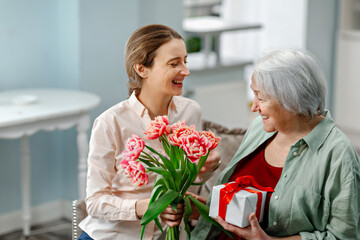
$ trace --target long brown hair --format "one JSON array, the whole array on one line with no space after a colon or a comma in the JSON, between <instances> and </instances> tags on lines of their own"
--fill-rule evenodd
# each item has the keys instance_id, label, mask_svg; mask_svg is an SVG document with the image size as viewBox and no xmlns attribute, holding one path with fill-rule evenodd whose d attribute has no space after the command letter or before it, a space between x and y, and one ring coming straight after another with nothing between
<instances>
[{"instance_id":1,"label":"long brown hair","mask_svg":"<svg viewBox=\"0 0 360 240\"><path fill-rule=\"evenodd\" d=\"M138 29L132 34L128 40L126 45L125 60L125 65L127 73L129 79L128 81L129 97L135 89L137 95L140 93L142 83L142 79L137 73L134 68L134 64L141 64L146 67L150 67L153 65L153 61L156 55L156 50L164 44L175 38L178 39L183 39L180 34L173 29L167 26L158 24L149 24L151 25L146 25Z\"/></svg>"}]
</instances>

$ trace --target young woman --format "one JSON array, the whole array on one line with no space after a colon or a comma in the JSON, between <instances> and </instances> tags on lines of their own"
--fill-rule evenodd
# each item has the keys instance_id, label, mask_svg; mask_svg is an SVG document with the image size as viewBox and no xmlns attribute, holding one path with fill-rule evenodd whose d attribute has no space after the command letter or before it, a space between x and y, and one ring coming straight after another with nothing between
<instances>
[{"instance_id":1,"label":"young woman","mask_svg":"<svg viewBox=\"0 0 360 240\"><path fill-rule=\"evenodd\" d=\"M161 25L147 25L136 30L130 37L126 45L125 64L129 79L128 84L130 97L126 100L117 104L104 112L95 120L91 135L88 162L87 194L86 201L88 216L78 225L85 231L79 239L139 239L142 227L139 222L147 209L151 192L157 174L149 172L149 184L145 186L135 187L125 175L123 169L119 166L125 146L126 140L134 134L142 136L149 122L157 116L167 115L170 125L181 120L186 120L187 125L194 125L200 130L201 116L201 107L192 100L180 96L183 91L183 82L190 73L186 65L187 55L185 44L182 38L176 31L169 27ZM175 212L170 208L166 208L161 216L163 223L172 226L178 225L182 217L182 210ZM152 221L146 227L143 239L157 239L161 232ZM220 158L217 153L212 153L204 167L203 172L208 172L217 167ZM161 142L145 140L146 144L159 152L163 152Z\"/></svg>"}]
</instances>

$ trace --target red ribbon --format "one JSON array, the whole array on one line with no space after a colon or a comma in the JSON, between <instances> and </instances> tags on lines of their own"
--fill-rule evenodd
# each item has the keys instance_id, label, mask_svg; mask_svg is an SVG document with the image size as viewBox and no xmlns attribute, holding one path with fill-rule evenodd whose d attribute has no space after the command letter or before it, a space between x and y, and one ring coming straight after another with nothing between
<instances>
[{"instance_id":1,"label":"red ribbon","mask_svg":"<svg viewBox=\"0 0 360 240\"><path fill-rule=\"evenodd\" d=\"M247 189L247 187L253 187L258 189L259 190L269 192L274 192L274 190L270 187L263 187L257 183L253 177L254 176L245 175L247 176L242 176L237 178L234 182L223 184L226 186L220 190L219 211L219 216L225 220L227 206L231 201L234 195L241 190L244 190L252 193L256 193L258 197L257 204L256 215L259 220L260 218L261 207L262 201L262 192L251 189Z\"/></svg>"}]
</instances>

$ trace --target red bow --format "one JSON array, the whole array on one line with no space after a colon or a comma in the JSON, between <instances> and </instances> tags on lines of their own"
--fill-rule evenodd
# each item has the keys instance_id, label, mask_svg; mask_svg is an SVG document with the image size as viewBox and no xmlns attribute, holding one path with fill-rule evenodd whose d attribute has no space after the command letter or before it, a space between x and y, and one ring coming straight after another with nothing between
<instances>
[{"instance_id":1,"label":"red bow","mask_svg":"<svg viewBox=\"0 0 360 240\"><path fill-rule=\"evenodd\" d=\"M223 184L226 186L220 190L219 211L219 216L225 220L227 206L231 201L234 195L241 190L244 190L252 193L256 193L258 197L256 212L256 215L258 219L260 219L260 215L262 200L262 192L251 189L247 189L247 187L253 187L258 189L262 191L270 192L274 192L274 190L270 187L263 187L257 183L253 177L254 176L250 176L246 176L238 177L234 182Z\"/></svg>"}]
</instances>

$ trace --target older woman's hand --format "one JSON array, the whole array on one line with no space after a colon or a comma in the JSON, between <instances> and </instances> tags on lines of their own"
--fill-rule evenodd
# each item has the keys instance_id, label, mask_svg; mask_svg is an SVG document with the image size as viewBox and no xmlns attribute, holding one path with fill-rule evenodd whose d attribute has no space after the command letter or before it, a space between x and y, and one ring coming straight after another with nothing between
<instances>
[{"instance_id":1,"label":"older woman's hand","mask_svg":"<svg viewBox=\"0 0 360 240\"><path fill-rule=\"evenodd\" d=\"M221 162L220 159L220 152L216 150L211 150L207 159L205 163L201 169L199 173L200 175L206 173L215 171L219 166Z\"/></svg>"},{"instance_id":2,"label":"older woman's hand","mask_svg":"<svg viewBox=\"0 0 360 240\"><path fill-rule=\"evenodd\" d=\"M216 221L226 230L227 230L244 239L263 240L269 240L271 239L263 230L260 226L257 218L256 217L255 213L251 213L249 217L250 223L251 225L245 228L241 228L226 222L220 217L216 217Z\"/></svg>"},{"instance_id":3,"label":"older woman's hand","mask_svg":"<svg viewBox=\"0 0 360 240\"><path fill-rule=\"evenodd\" d=\"M178 204L177 205L177 211L174 211L170 205L166 207L162 213L160 215L162 222L171 227L174 227L180 224L183 216L184 210L184 204L180 203Z\"/></svg>"},{"instance_id":4,"label":"older woman's hand","mask_svg":"<svg viewBox=\"0 0 360 240\"><path fill-rule=\"evenodd\" d=\"M200 218L200 214L199 212L193 203L193 201L191 201L192 214L191 214L189 218L191 219L198 220L199 216ZM206 205L207 199L205 197L198 195L195 194L191 192L186 192L186 195L190 195L194 197L197 200Z\"/></svg>"}]
</instances>

